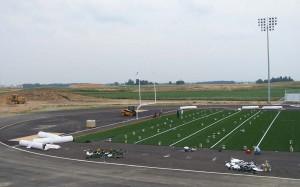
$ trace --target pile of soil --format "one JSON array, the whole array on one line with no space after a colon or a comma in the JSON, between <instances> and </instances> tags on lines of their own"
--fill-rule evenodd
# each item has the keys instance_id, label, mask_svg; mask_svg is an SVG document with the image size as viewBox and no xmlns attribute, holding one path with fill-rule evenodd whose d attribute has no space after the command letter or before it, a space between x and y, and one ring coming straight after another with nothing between
<instances>
[{"instance_id":1,"label":"pile of soil","mask_svg":"<svg viewBox=\"0 0 300 187\"><path fill-rule=\"evenodd\" d=\"M0 97L1 101L7 97L11 96L13 94L18 94L19 96L26 97L28 101L45 101L54 100L58 100L69 99L65 95L53 89L54 90L44 89L31 89L27 90L21 90L11 91L11 92L0 95Z\"/></svg>"},{"instance_id":2,"label":"pile of soil","mask_svg":"<svg viewBox=\"0 0 300 187\"><path fill-rule=\"evenodd\" d=\"M26 98L28 102L37 101L47 101L51 102L60 101L86 101L88 102L97 100L96 98L73 94L66 92L64 92L58 89L54 88L37 88L39 89L34 89L16 90L6 93L0 95L0 104L2 104L6 103L6 97L8 97L12 95L13 94L18 94L19 96L26 97Z\"/></svg>"},{"instance_id":3,"label":"pile of soil","mask_svg":"<svg viewBox=\"0 0 300 187\"><path fill-rule=\"evenodd\" d=\"M87 84L75 84L68 87L71 88L102 88L105 86L101 84L91 84L85 83Z\"/></svg>"}]
</instances>

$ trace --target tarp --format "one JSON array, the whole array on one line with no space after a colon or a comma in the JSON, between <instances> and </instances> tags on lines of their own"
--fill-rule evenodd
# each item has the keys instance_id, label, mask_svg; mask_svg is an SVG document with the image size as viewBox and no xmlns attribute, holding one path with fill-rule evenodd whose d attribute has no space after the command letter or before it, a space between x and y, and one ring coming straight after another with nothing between
<instances>
[{"instance_id":1,"label":"tarp","mask_svg":"<svg viewBox=\"0 0 300 187\"><path fill-rule=\"evenodd\" d=\"M262 109L267 110L279 110L284 108L281 106L263 106Z\"/></svg>"},{"instance_id":2,"label":"tarp","mask_svg":"<svg viewBox=\"0 0 300 187\"><path fill-rule=\"evenodd\" d=\"M62 148L58 145L52 144L47 144L35 141L20 140L19 143L19 145L27 148L33 148L43 150L55 149L59 149Z\"/></svg>"},{"instance_id":3,"label":"tarp","mask_svg":"<svg viewBox=\"0 0 300 187\"><path fill-rule=\"evenodd\" d=\"M19 140L19 145L22 146L29 148L33 148L37 149L44 150L44 149L46 145L46 144L38 142L32 142L25 140L21 140L20 142Z\"/></svg>"},{"instance_id":4,"label":"tarp","mask_svg":"<svg viewBox=\"0 0 300 187\"><path fill-rule=\"evenodd\" d=\"M60 143L68 142L73 141L73 136L57 136L59 137L49 138L43 138L33 139L34 142L47 143L47 144Z\"/></svg>"},{"instance_id":5,"label":"tarp","mask_svg":"<svg viewBox=\"0 0 300 187\"><path fill-rule=\"evenodd\" d=\"M41 131L38 133L38 137L41 138L54 138L61 137L55 134L49 133L48 133Z\"/></svg>"},{"instance_id":6,"label":"tarp","mask_svg":"<svg viewBox=\"0 0 300 187\"><path fill-rule=\"evenodd\" d=\"M45 148L43 149L45 150L54 149L58 149L62 148L58 145L52 144L46 144Z\"/></svg>"},{"instance_id":7,"label":"tarp","mask_svg":"<svg viewBox=\"0 0 300 187\"><path fill-rule=\"evenodd\" d=\"M39 138L31 140L33 141L21 140L19 141L19 145L22 146L29 148L33 148L43 150L55 149L59 149L62 148L58 145L54 145L53 143L61 143L73 141L73 136L59 136L54 134L42 132L42 131L38 133L38 137L41 137Z\"/></svg>"},{"instance_id":8,"label":"tarp","mask_svg":"<svg viewBox=\"0 0 300 187\"><path fill-rule=\"evenodd\" d=\"M182 106L181 105L180 110L193 109L197 109L197 106Z\"/></svg>"},{"instance_id":9,"label":"tarp","mask_svg":"<svg viewBox=\"0 0 300 187\"><path fill-rule=\"evenodd\" d=\"M243 110L248 109L259 109L259 106L242 106L242 108Z\"/></svg>"}]
</instances>

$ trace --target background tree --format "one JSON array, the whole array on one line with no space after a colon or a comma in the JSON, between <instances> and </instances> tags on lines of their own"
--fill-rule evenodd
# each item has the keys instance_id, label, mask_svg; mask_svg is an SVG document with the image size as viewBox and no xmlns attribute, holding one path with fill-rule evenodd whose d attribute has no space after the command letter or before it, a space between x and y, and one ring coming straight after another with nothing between
<instances>
[{"instance_id":1,"label":"background tree","mask_svg":"<svg viewBox=\"0 0 300 187\"><path fill-rule=\"evenodd\" d=\"M182 80L180 80L176 81L177 86L178 85L182 85L186 83Z\"/></svg>"},{"instance_id":2,"label":"background tree","mask_svg":"<svg viewBox=\"0 0 300 187\"><path fill-rule=\"evenodd\" d=\"M276 78L272 77L270 80L271 83L276 82L293 82L294 80L289 76L290 77L285 76L283 77L281 76ZM266 79L264 80L260 79L255 82L259 84L262 83L268 83L268 80Z\"/></svg>"},{"instance_id":3,"label":"background tree","mask_svg":"<svg viewBox=\"0 0 300 187\"><path fill-rule=\"evenodd\" d=\"M258 84L263 83L263 80L261 79L259 79L255 82Z\"/></svg>"},{"instance_id":4,"label":"background tree","mask_svg":"<svg viewBox=\"0 0 300 187\"><path fill-rule=\"evenodd\" d=\"M130 79L129 79L127 83L125 84L130 85L134 85L134 81Z\"/></svg>"}]
</instances>

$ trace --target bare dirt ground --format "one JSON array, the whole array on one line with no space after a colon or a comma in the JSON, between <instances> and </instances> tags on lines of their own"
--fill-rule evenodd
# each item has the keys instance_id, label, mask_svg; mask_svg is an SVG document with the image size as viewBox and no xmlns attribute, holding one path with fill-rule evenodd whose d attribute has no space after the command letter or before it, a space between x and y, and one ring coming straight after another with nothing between
<instances>
[{"instance_id":1,"label":"bare dirt ground","mask_svg":"<svg viewBox=\"0 0 300 187\"><path fill-rule=\"evenodd\" d=\"M14 114L35 111L43 111L62 110L66 110L84 108L90 108L103 106L116 105L120 105L130 102L128 101L123 101L113 100L98 98L89 97L73 94L61 92L54 88L48 88L46 89L34 89L16 90L9 92L4 93L0 95L0 115L10 115ZM28 102L24 104L7 104L5 98L13 94L17 94L23 97L27 97Z\"/></svg>"},{"instance_id":2,"label":"bare dirt ground","mask_svg":"<svg viewBox=\"0 0 300 187\"><path fill-rule=\"evenodd\" d=\"M83 109L90 108L109 107L113 107L115 106L120 107L128 105L139 105L138 100L120 99L110 99L90 97L64 92L59 89L53 88L44 88L40 89L19 89L2 92L0 95L0 117L12 115L19 113L22 113L36 111L51 111L60 110ZM257 101L224 101L184 100L161 100L157 102L157 105L240 105L265 104L265 102ZM239 88L245 89L249 89L253 88L253 85L183 85L181 86L165 86L159 87L160 91L199 90L206 90L210 89L214 90L227 89L235 89ZM5 98L13 94L17 94L23 97L26 97L28 101L26 104L7 104ZM105 86L97 84L82 84L70 86L73 88L92 88L96 89L103 88L107 89ZM143 101L143 103L149 103L154 101Z\"/></svg>"},{"instance_id":3,"label":"bare dirt ground","mask_svg":"<svg viewBox=\"0 0 300 187\"><path fill-rule=\"evenodd\" d=\"M123 107L129 105L139 105L138 101L134 100L120 99L117 100L113 99L106 99L82 100L72 100L72 101L64 99L58 99L60 100L40 101L30 101L25 104L11 105L6 104L3 102L1 102L0 107L0 117L9 116L20 113L24 113L42 111L54 111L63 110L84 109L94 108L111 107ZM265 102L250 102L242 101L244 102L234 101L216 101L218 102L210 101L198 101L176 100L177 101L171 100L165 100L161 101L158 101L156 105L203 105L246 105L257 104L255 105L265 104ZM154 101L142 101L145 103L150 103Z\"/></svg>"},{"instance_id":4,"label":"bare dirt ground","mask_svg":"<svg viewBox=\"0 0 300 187\"><path fill-rule=\"evenodd\" d=\"M105 86L101 84L91 84L85 83L87 84L75 84L70 86L70 88L101 88Z\"/></svg>"}]
</instances>

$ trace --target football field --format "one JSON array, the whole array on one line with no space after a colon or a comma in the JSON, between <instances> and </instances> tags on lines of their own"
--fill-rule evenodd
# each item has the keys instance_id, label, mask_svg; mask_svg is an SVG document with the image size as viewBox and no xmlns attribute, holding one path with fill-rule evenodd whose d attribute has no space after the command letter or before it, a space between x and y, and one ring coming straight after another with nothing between
<instances>
[{"instance_id":1,"label":"football field","mask_svg":"<svg viewBox=\"0 0 300 187\"><path fill-rule=\"evenodd\" d=\"M112 142L135 144L140 144L162 146L170 146L179 147L186 146L198 148L227 149L232 150L238 150L253 149L253 146L259 146L261 150L284 151L290 151L291 146L294 151L300 151L300 140L297 136L300 132L300 111L279 110L270 111L258 110L228 110L208 109L206 110L194 110L184 111L182 116L175 113L121 127L117 127L112 129L82 136L76 138L76 142L84 142L94 140L106 139L111 138Z\"/></svg>"}]
</instances>

